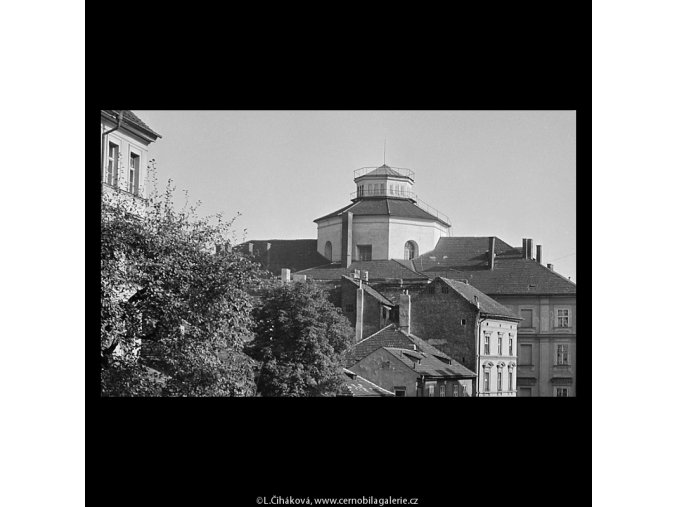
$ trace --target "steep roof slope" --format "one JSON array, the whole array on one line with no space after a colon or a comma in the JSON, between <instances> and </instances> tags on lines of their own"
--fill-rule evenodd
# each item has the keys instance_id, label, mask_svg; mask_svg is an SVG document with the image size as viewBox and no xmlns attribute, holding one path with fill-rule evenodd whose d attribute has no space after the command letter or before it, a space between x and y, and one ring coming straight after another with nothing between
<instances>
[{"instance_id":1,"label":"steep roof slope","mask_svg":"<svg viewBox=\"0 0 677 507\"><path fill-rule=\"evenodd\" d=\"M453 359L447 364L434 356L424 352L392 347L385 347L383 348L393 355L407 366L413 370L424 375L431 377L474 378L476 374Z\"/></svg>"},{"instance_id":2,"label":"steep roof slope","mask_svg":"<svg viewBox=\"0 0 677 507\"><path fill-rule=\"evenodd\" d=\"M489 237L466 238L462 237L440 238L435 249L419 256L412 261L413 268L432 279L438 276L454 280L464 280L484 293L490 295L524 295L529 294L576 295L576 284L534 260L523 258L521 248L512 247L496 237L494 269L489 269L487 252L489 245Z\"/></svg>"},{"instance_id":3,"label":"steep roof slope","mask_svg":"<svg viewBox=\"0 0 677 507\"><path fill-rule=\"evenodd\" d=\"M102 110L102 113L116 122L121 111L124 111L123 120L123 125L136 127L157 138L163 137L152 129L136 115L132 110Z\"/></svg>"},{"instance_id":4,"label":"steep roof slope","mask_svg":"<svg viewBox=\"0 0 677 507\"><path fill-rule=\"evenodd\" d=\"M395 394L356 374L348 369L344 368L343 371L346 378L345 381L345 388L342 394L343 396L362 397L381 397L394 396Z\"/></svg>"},{"instance_id":5,"label":"steep roof slope","mask_svg":"<svg viewBox=\"0 0 677 507\"><path fill-rule=\"evenodd\" d=\"M355 344L350 350L348 356L350 364L354 364L381 347L391 347L421 351L445 361L452 361L450 357L415 335L405 333L398 328L397 329L393 323Z\"/></svg>"},{"instance_id":6,"label":"steep roof slope","mask_svg":"<svg viewBox=\"0 0 677 507\"><path fill-rule=\"evenodd\" d=\"M477 298L480 312L486 315L504 317L514 319L521 319L513 311L502 305L473 286L460 281L447 279L448 278L438 277L434 280L439 280L448 286L472 305L475 306L475 298Z\"/></svg>"},{"instance_id":7,"label":"steep roof slope","mask_svg":"<svg viewBox=\"0 0 677 507\"><path fill-rule=\"evenodd\" d=\"M248 245L252 243L254 257L265 266L264 267L274 274L279 275L282 268L287 268L294 272L314 266L326 264L328 260L323 256L317 252L317 240L312 239L279 240L274 239L270 240L253 240L236 246L237 251L248 252ZM270 244L270 249L267 251L267 244Z\"/></svg>"}]
</instances>

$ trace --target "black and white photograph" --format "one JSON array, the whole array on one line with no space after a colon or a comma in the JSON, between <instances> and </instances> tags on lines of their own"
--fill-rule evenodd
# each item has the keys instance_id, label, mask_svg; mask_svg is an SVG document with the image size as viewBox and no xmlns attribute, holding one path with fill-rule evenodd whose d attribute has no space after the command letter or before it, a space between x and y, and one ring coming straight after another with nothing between
<instances>
[{"instance_id":1,"label":"black and white photograph","mask_svg":"<svg viewBox=\"0 0 677 507\"><path fill-rule=\"evenodd\" d=\"M101 110L101 397L576 397L576 110Z\"/></svg>"}]
</instances>

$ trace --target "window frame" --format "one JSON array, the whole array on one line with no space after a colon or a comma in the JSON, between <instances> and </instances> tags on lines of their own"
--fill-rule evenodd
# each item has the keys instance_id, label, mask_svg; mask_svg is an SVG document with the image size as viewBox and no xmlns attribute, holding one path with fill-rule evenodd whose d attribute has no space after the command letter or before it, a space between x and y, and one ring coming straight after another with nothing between
<instances>
[{"instance_id":1,"label":"window frame","mask_svg":"<svg viewBox=\"0 0 677 507\"><path fill-rule=\"evenodd\" d=\"M443 384L439 384L439 388L438 389L439 393L439 397L446 397L446 384L442 383Z\"/></svg>"},{"instance_id":2,"label":"window frame","mask_svg":"<svg viewBox=\"0 0 677 507\"><path fill-rule=\"evenodd\" d=\"M491 353L491 342L490 337L491 339L491 333L487 332L484 332L484 346L483 351L484 349L484 355L490 355Z\"/></svg>"},{"instance_id":3,"label":"window frame","mask_svg":"<svg viewBox=\"0 0 677 507\"><path fill-rule=\"evenodd\" d=\"M553 396L556 397L570 397L569 395L570 391L570 387L568 386L556 386L554 387ZM559 390L563 390L562 391L567 394L560 396L558 393Z\"/></svg>"},{"instance_id":4,"label":"window frame","mask_svg":"<svg viewBox=\"0 0 677 507\"><path fill-rule=\"evenodd\" d=\"M357 253L357 260L360 261L371 261L373 252L372 244L364 244L360 245L356 245ZM366 251L362 251L362 249L366 249L368 247L369 251L368 252L368 258L363 258L363 255L366 254Z\"/></svg>"},{"instance_id":5,"label":"window frame","mask_svg":"<svg viewBox=\"0 0 677 507\"><path fill-rule=\"evenodd\" d=\"M566 306L556 306L554 309L555 316L554 314L555 321L554 324L555 329L561 330L566 329L572 329L572 312L570 307ZM560 319L566 319L566 325L560 325ZM565 315L560 315L560 312L565 312Z\"/></svg>"},{"instance_id":6,"label":"window frame","mask_svg":"<svg viewBox=\"0 0 677 507\"><path fill-rule=\"evenodd\" d=\"M531 343L522 343L524 344L519 344L519 348L518 352L522 350L522 347L528 347L530 351L530 362L528 363L524 363L520 361L521 356L523 355L518 353L518 364L522 365L523 366L532 366L534 365L533 360L533 344Z\"/></svg>"},{"instance_id":7,"label":"window frame","mask_svg":"<svg viewBox=\"0 0 677 507\"><path fill-rule=\"evenodd\" d=\"M555 343L555 366L570 366L569 343ZM563 352L561 360L560 359L560 347L563 347Z\"/></svg>"},{"instance_id":8,"label":"window frame","mask_svg":"<svg viewBox=\"0 0 677 507\"><path fill-rule=\"evenodd\" d=\"M119 176L119 164L121 149L121 142L117 139L108 139L105 177L104 182L113 187L117 187ZM116 149L115 155L111 155L111 148L113 145Z\"/></svg>"}]
</instances>

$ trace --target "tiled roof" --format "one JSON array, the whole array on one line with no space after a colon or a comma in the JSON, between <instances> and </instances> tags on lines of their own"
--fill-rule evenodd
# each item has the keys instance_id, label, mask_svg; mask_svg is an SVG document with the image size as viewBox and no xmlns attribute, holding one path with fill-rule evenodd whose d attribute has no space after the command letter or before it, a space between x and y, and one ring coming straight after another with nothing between
<instances>
[{"instance_id":1,"label":"tiled roof","mask_svg":"<svg viewBox=\"0 0 677 507\"><path fill-rule=\"evenodd\" d=\"M393 347L421 351L433 356L449 361L452 359L443 352L437 349L420 338L411 334L406 334L392 324L390 325L362 340L354 345L349 351L348 356L349 364L354 364L381 347Z\"/></svg>"},{"instance_id":2,"label":"tiled roof","mask_svg":"<svg viewBox=\"0 0 677 507\"><path fill-rule=\"evenodd\" d=\"M148 133L157 138L161 138L162 136L153 130L138 117L133 111L129 110L124 110L123 124L131 125L146 131ZM110 116L116 121L121 110L103 110L102 112L106 113Z\"/></svg>"},{"instance_id":3,"label":"tiled roof","mask_svg":"<svg viewBox=\"0 0 677 507\"><path fill-rule=\"evenodd\" d=\"M449 237L440 239L435 249L419 256L412 261L413 266L419 273L427 275L431 280L437 276L458 280L468 280L468 283L489 296L502 295L522 295L529 294L576 295L576 284L534 260L521 258L521 248L512 247L496 237L495 248L496 255L493 270L489 270L487 252L489 244L489 237Z\"/></svg>"},{"instance_id":4,"label":"tiled roof","mask_svg":"<svg viewBox=\"0 0 677 507\"><path fill-rule=\"evenodd\" d=\"M345 368L343 370L346 377L345 388L342 394L343 396L362 397L381 397L394 396L394 393L383 388L364 378Z\"/></svg>"},{"instance_id":5,"label":"tiled roof","mask_svg":"<svg viewBox=\"0 0 677 507\"><path fill-rule=\"evenodd\" d=\"M439 377L464 378L471 378L476 377L476 374L456 361L452 360L450 365L444 362L432 355L422 352L417 352L407 349L388 347L383 348L393 355L411 369L426 376Z\"/></svg>"},{"instance_id":6,"label":"tiled roof","mask_svg":"<svg viewBox=\"0 0 677 507\"><path fill-rule=\"evenodd\" d=\"M506 317L514 319L520 319L510 310L474 287L461 281L446 279L448 278L439 277L434 280L440 280L474 306L476 297L479 304L480 312L488 315Z\"/></svg>"},{"instance_id":7,"label":"tiled roof","mask_svg":"<svg viewBox=\"0 0 677 507\"><path fill-rule=\"evenodd\" d=\"M392 307L394 305L392 301L370 286L366 283L362 283L362 287L366 293L370 295L374 298L381 303ZM359 286L359 282L351 277L347 276L341 277L356 286Z\"/></svg>"},{"instance_id":8,"label":"tiled roof","mask_svg":"<svg viewBox=\"0 0 677 507\"><path fill-rule=\"evenodd\" d=\"M451 225L443 220L425 211L410 200L406 199L374 198L362 199L313 221L316 222L329 218L338 216L348 211L352 212L354 216L371 215L386 215L395 217L410 218L436 221L447 226Z\"/></svg>"},{"instance_id":9,"label":"tiled roof","mask_svg":"<svg viewBox=\"0 0 677 507\"><path fill-rule=\"evenodd\" d=\"M298 274L304 274L313 279L318 280L340 280L342 276L350 276L355 270L368 271L370 281L378 279L381 280L388 278L412 280L419 280L428 278L426 274L418 273L406 268L398 262L391 260L374 260L370 261L355 261L347 268L343 268L340 263L326 264L299 271Z\"/></svg>"},{"instance_id":10,"label":"tiled roof","mask_svg":"<svg viewBox=\"0 0 677 507\"><path fill-rule=\"evenodd\" d=\"M253 243L254 256L263 266L274 274L279 276L281 268L287 268L294 272L314 266L322 265L327 263L327 259L317 251L317 240L313 239L281 240L271 239L273 240L252 240L236 246L236 250L247 253L248 249L248 244ZM270 251L268 256L267 247L268 242L270 245Z\"/></svg>"}]
</instances>

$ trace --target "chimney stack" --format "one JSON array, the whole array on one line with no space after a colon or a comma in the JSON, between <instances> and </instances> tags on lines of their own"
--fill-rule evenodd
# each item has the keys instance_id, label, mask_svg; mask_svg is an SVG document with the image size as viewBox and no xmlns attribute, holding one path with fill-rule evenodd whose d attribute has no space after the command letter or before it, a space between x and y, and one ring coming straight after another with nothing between
<instances>
[{"instance_id":1,"label":"chimney stack","mask_svg":"<svg viewBox=\"0 0 677 507\"><path fill-rule=\"evenodd\" d=\"M492 270L494 269L495 246L495 237L490 237L489 240L489 269Z\"/></svg>"},{"instance_id":2,"label":"chimney stack","mask_svg":"<svg viewBox=\"0 0 677 507\"><path fill-rule=\"evenodd\" d=\"M342 214L341 254L341 263L342 267L346 268L350 266L352 262L352 232L353 212L347 212Z\"/></svg>"},{"instance_id":3,"label":"chimney stack","mask_svg":"<svg viewBox=\"0 0 677 507\"><path fill-rule=\"evenodd\" d=\"M542 245L537 245L536 248L536 259L539 264L542 264Z\"/></svg>"},{"instance_id":4,"label":"chimney stack","mask_svg":"<svg viewBox=\"0 0 677 507\"><path fill-rule=\"evenodd\" d=\"M399 326L401 330L407 334L409 334L410 330L410 320L411 306L410 295L407 293L401 293L399 299Z\"/></svg>"},{"instance_id":5,"label":"chimney stack","mask_svg":"<svg viewBox=\"0 0 677 507\"><path fill-rule=\"evenodd\" d=\"M254 244L253 242L249 242L247 246L248 246L248 252L251 256L252 255L254 254Z\"/></svg>"},{"instance_id":6,"label":"chimney stack","mask_svg":"<svg viewBox=\"0 0 677 507\"><path fill-rule=\"evenodd\" d=\"M522 241L522 258L527 259L527 241L529 241L525 238L523 238Z\"/></svg>"},{"instance_id":7,"label":"chimney stack","mask_svg":"<svg viewBox=\"0 0 677 507\"><path fill-rule=\"evenodd\" d=\"M281 271L281 281L284 283L288 283L290 280L290 273L291 273L290 269L286 268L282 268Z\"/></svg>"},{"instance_id":8,"label":"chimney stack","mask_svg":"<svg viewBox=\"0 0 677 507\"><path fill-rule=\"evenodd\" d=\"M553 264L547 264L547 268L552 271L554 271L554 267Z\"/></svg>"},{"instance_id":9,"label":"chimney stack","mask_svg":"<svg viewBox=\"0 0 677 507\"><path fill-rule=\"evenodd\" d=\"M356 342L361 341L363 336L363 319L364 297L364 289L360 286L356 291L356 302L355 309L356 313L355 330L355 334Z\"/></svg>"},{"instance_id":10,"label":"chimney stack","mask_svg":"<svg viewBox=\"0 0 677 507\"><path fill-rule=\"evenodd\" d=\"M534 255L533 248L533 239L527 239L527 251L528 255L527 259L533 259Z\"/></svg>"}]
</instances>

